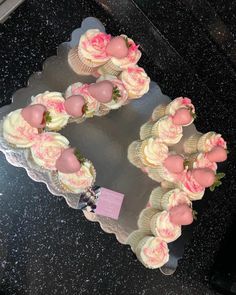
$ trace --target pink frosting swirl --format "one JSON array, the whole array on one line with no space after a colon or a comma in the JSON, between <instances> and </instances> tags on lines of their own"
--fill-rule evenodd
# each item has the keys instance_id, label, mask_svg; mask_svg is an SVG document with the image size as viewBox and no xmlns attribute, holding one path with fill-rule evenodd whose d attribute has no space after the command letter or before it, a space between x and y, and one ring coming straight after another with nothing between
<instances>
[{"instance_id":1,"label":"pink frosting swirl","mask_svg":"<svg viewBox=\"0 0 236 295\"><path fill-rule=\"evenodd\" d=\"M85 34L81 36L79 44L79 49L83 56L84 57L92 61L93 62L100 62L104 63L110 58L107 54L106 52L106 48L110 41L111 37L111 36L103 32L101 32L97 29L91 29L85 32Z\"/></svg>"},{"instance_id":2,"label":"pink frosting swirl","mask_svg":"<svg viewBox=\"0 0 236 295\"><path fill-rule=\"evenodd\" d=\"M121 73L120 78L128 92L129 98L130 99L136 99L142 96L149 91L150 79L147 75L143 68L137 66L133 66L128 68Z\"/></svg>"},{"instance_id":3,"label":"pink frosting swirl","mask_svg":"<svg viewBox=\"0 0 236 295\"><path fill-rule=\"evenodd\" d=\"M195 160L193 162L193 168L209 168L213 170L214 171L218 170L217 169L217 164L214 162L209 161L207 157L206 158L206 154L202 153L199 153Z\"/></svg>"},{"instance_id":4,"label":"pink frosting swirl","mask_svg":"<svg viewBox=\"0 0 236 295\"><path fill-rule=\"evenodd\" d=\"M177 110L181 108L187 108L191 109L194 114L195 112L195 108L190 99L186 97L177 97L179 98L175 98L170 104L169 102L168 109L168 113L172 115L174 115Z\"/></svg>"},{"instance_id":5,"label":"pink frosting swirl","mask_svg":"<svg viewBox=\"0 0 236 295\"><path fill-rule=\"evenodd\" d=\"M183 204L187 204L191 206L191 202L188 197L187 193L177 188L170 191L163 195L162 199L168 199L168 203L167 204L166 209L169 210L173 207Z\"/></svg>"},{"instance_id":6,"label":"pink frosting swirl","mask_svg":"<svg viewBox=\"0 0 236 295\"><path fill-rule=\"evenodd\" d=\"M182 175L182 179L180 180L183 187L189 191L189 192L193 193L197 193L204 192L204 187L203 187L196 181L192 175L191 171L185 171Z\"/></svg>"},{"instance_id":7,"label":"pink frosting swirl","mask_svg":"<svg viewBox=\"0 0 236 295\"><path fill-rule=\"evenodd\" d=\"M207 152L211 150L213 148L217 146L223 147L225 150L227 147L225 140L222 138L221 134L213 133L212 134L212 135L207 138L205 142L205 151Z\"/></svg>"},{"instance_id":8,"label":"pink frosting swirl","mask_svg":"<svg viewBox=\"0 0 236 295\"><path fill-rule=\"evenodd\" d=\"M140 256L143 263L150 268L157 268L163 266L169 259L169 250L167 245L164 241L157 237L151 237L146 239L146 243L144 245L141 250Z\"/></svg>"}]
</instances>

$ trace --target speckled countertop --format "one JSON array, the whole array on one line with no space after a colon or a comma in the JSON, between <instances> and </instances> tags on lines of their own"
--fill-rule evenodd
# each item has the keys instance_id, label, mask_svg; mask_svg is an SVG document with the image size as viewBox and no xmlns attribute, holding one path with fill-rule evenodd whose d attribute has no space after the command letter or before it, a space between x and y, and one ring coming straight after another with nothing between
<instances>
[{"instance_id":1,"label":"speckled countertop","mask_svg":"<svg viewBox=\"0 0 236 295\"><path fill-rule=\"evenodd\" d=\"M131 1L125 0L119 1L53 0L43 1L29 0L19 7L0 29L0 105L9 103L12 92L27 85L27 80L32 73L41 70L42 62L48 57L55 54L57 46L62 42L68 40L73 29L77 28L85 17L94 16L100 19L109 31L115 35L122 32L134 38L140 45L143 52L141 64L149 74L161 87L163 92L173 97L184 95L191 96L198 111L197 128L203 132L214 130L223 134L229 143L229 161L220 167L227 175L222 186L213 193L207 192L199 207L199 216L194 228L192 239L186 246L184 256L176 273L168 278L159 272L146 269L138 262L128 246L119 245L114 236L103 232L98 225L86 221L81 212L69 208L64 200L51 195L44 184L32 182L23 169L13 167L8 164L1 153L0 158L0 294L32 295L51 294L63 295L92 294L145 294L149 295L202 294L214 294L209 285L209 277L215 256L229 224L236 212L235 188L235 129L236 64L235 60L236 44L235 30L236 24L235 9L236 4L231 1Z\"/></svg>"}]
</instances>

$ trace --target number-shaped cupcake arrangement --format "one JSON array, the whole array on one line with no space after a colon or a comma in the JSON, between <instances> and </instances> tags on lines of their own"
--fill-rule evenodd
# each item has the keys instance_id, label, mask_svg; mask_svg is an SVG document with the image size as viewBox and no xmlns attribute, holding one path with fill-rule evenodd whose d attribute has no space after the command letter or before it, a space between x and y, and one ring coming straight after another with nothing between
<instances>
[{"instance_id":1,"label":"number-shaped cupcake arrangement","mask_svg":"<svg viewBox=\"0 0 236 295\"><path fill-rule=\"evenodd\" d=\"M220 180L224 175L224 173L216 173L218 162L224 162L227 158L227 149L225 140L218 134L214 132L209 132L205 134L196 134L189 137L184 143L184 154L178 154L174 152L174 145L180 141L183 135L183 128L193 123L195 116L195 109L189 98L183 97L178 97L167 105L160 105L155 108L152 114L150 121L146 122L140 129L140 139L131 143L128 149L128 158L131 163L139 168L151 178L162 184L151 192L148 205L140 214L138 221L138 225L139 229L133 232L128 238L127 242L139 259L146 267L153 268L158 268L164 265L169 259L168 243L172 242L179 238L181 234L181 226L192 224L195 214L192 208L192 201L199 200L203 197L205 189L209 187L212 190L221 184Z\"/></svg>"},{"instance_id":2,"label":"number-shaped cupcake arrangement","mask_svg":"<svg viewBox=\"0 0 236 295\"><path fill-rule=\"evenodd\" d=\"M96 83L89 84L75 83L69 86L64 93L47 91L33 96L29 105L22 109L18 109L8 114L2 122L2 135L6 142L14 148L26 149L28 165L34 165L51 173L51 180L63 191L78 194L89 192L95 181L96 171L91 161L84 157L77 148L71 147L69 141L57 132L70 123L75 122L79 123L94 116L104 116L112 110L117 109L142 96L149 91L150 79L142 68L137 65L142 53L133 40L124 35L113 37L96 29L90 29L82 35L78 45L70 50L68 56L68 62L73 71L80 75L92 75L98 78ZM189 98L178 97L167 105L159 105L154 109L151 119L140 128L140 139L130 144L128 151L128 158L132 164L139 168L151 178L162 184L151 192L148 207L141 212L138 222L139 229L131 234L127 241L138 258L147 268L158 268L165 264L169 258L168 243L177 239L181 234L181 226L192 223L193 219L192 201L201 199L207 186L213 188L221 183L222 173L216 174L217 162L221 162L227 159L226 144L221 135L211 132L203 135L199 134L190 137L184 144L184 155L179 155L174 152L174 147L182 138L184 126L191 125L195 117L195 109ZM96 204L88 201L87 210L96 210Z\"/></svg>"}]
</instances>

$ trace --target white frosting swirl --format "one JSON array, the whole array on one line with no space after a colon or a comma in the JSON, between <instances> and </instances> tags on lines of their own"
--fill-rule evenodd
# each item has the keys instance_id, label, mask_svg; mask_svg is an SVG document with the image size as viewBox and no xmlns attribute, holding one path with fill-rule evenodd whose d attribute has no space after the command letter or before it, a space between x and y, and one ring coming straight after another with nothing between
<instances>
[{"instance_id":1,"label":"white frosting swirl","mask_svg":"<svg viewBox=\"0 0 236 295\"><path fill-rule=\"evenodd\" d=\"M172 102L170 102L167 107L168 113L169 114L174 115L177 110L181 108L188 108L193 112L191 113L195 113L195 108L190 99L186 97L177 97L179 98L175 98Z\"/></svg>"},{"instance_id":2,"label":"white frosting swirl","mask_svg":"<svg viewBox=\"0 0 236 295\"><path fill-rule=\"evenodd\" d=\"M154 135L156 135L164 142L168 145L173 145L178 143L181 139L183 135L183 130L182 126L174 125L170 116L165 116L161 118L154 124L156 132L158 133Z\"/></svg>"},{"instance_id":3,"label":"white frosting swirl","mask_svg":"<svg viewBox=\"0 0 236 295\"><path fill-rule=\"evenodd\" d=\"M207 157L206 158L206 154L202 153L199 153L196 158L193 162L193 168L209 168L213 170L214 171L218 170L217 169L217 164L214 162L209 161Z\"/></svg>"},{"instance_id":4,"label":"white frosting swirl","mask_svg":"<svg viewBox=\"0 0 236 295\"><path fill-rule=\"evenodd\" d=\"M141 261L146 266L153 269L158 268L162 266L168 262L169 258L169 250L167 245L164 241L157 237L147 237L140 241L140 245L142 243L143 245L138 255Z\"/></svg>"},{"instance_id":5,"label":"white frosting swirl","mask_svg":"<svg viewBox=\"0 0 236 295\"><path fill-rule=\"evenodd\" d=\"M127 69L127 68L137 64L137 63L141 56L141 53L139 49L138 51L138 47L133 40L129 38L125 35L121 35L122 37L126 39L127 37L127 41L129 45L128 54L126 57L120 59L113 57L111 57L111 59L112 63L121 68L121 70Z\"/></svg>"},{"instance_id":6,"label":"white frosting swirl","mask_svg":"<svg viewBox=\"0 0 236 295\"><path fill-rule=\"evenodd\" d=\"M45 106L49 112L51 117L51 122L46 122L46 126L49 130L56 131L60 130L63 127L67 124L69 117L65 110L64 104L65 100L60 92L52 92L46 91L46 92L36 95L38 96L32 97L32 104L41 104Z\"/></svg>"},{"instance_id":7,"label":"white frosting swirl","mask_svg":"<svg viewBox=\"0 0 236 295\"><path fill-rule=\"evenodd\" d=\"M120 74L120 78L122 81L125 87L128 92L129 99L135 99L139 98L149 91L150 78L147 75L143 68L137 67L139 66L133 66L135 67L130 67L125 70Z\"/></svg>"},{"instance_id":8,"label":"white frosting swirl","mask_svg":"<svg viewBox=\"0 0 236 295\"><path fill-rule=\"evenodd\" d=\"M164 241L168 243L173 241L177 239L181 234L181 226L173 223L170 220L169 212L167 211L162 211L162 212L155 214L151 221L152 225L152 230L155 235L159 237Z\"/></svg>"},{"instance_id":9,"label":"white frosting swirl","mask_svg":"<svg viewBox=\"0 0 236 295\"><path fill-rule=\"evenodd\" d=\"M199 144L201 141L201 145L197 147L203 152L208 152L212 150L212 148L213 148L217 146L223 147L225 150L227 147L225 140L222 138L221 134L218 134L214 132L208 132L207 134L203 135L205 138L205 140L203 146L202 145L201 147L202 143L200 138Z\"/></svg>"},{"instance_id":10,"label":"white frosting swirl","mask_svg":"<svg viewBox=\"0 0 236 295\"><path fill-rule=\"evenodd\" d=\"M171 208L182 204L186 204L190 206L191 206L191 202L188 197L187 193L177 188L169 191L162 196L161 203L161 207L164 208L169 211Z\"/></svg>"},{"instance_id":11,"label":"white frosting swirl","mask_svg":"<svg viewBox=\"0 0 236 295\"><path fill-rule=\"evenodd\" d=\"M145 158L150 164L157 165L161 163L167 158L168 154L168 149L167 145L163 143L160 139L156 138L150 138L146 140L145 141L144 154Z\"/></svg>"},{"instance_id":12,"label":"white frosting swirl","mask_svg":"<svg viewBox=\"0 0 236 295\"><path fill-rule=\"evenodd\" d=\"M83 192L93 184L95 180L95 174L93 165L88 161L86 161L81 167L79 171L75 173L66 174L58 171L58 177L60 181L65 187L65 188L74 193L79 193Z\"/></svg>"},{"instance_id":13,"label":"white frosting swirl","mask_svg":"<svg viewBox=\"0 0 236 295\"><path fill-rule=\"evenodd\" d=\"M20 148L25 148L29 147L33 145L38 135L38 129L33 127L26 122L23 118L21 114L22 109L18 109L8 114L3 123L3 136L7 142L8 142Z\"/></svg>"},{"instance_id":14,"label":"white frosting swirl","mask_svg":"<svg viewBox=\"0 0 236 295\"><path fill-rule=\"evenodd\" d=\"M81 36L79 44L79 50L83 57L89 60L89 61L97 63L99 65L104 64L111 57L106 54L106 48L110 41L111 37L111 36L103 32L101 32L97 29L91 29L86 31L86 33Z\"/></svg>"},{"instance_id":15,"label":"white frosting swirl","mask_svg":"<svg viewBox=\"0 0 236 295\"><path fill-rule=\"evenodd\" d=\"M47 132L39 135L36 142L31 148L31 153L35 163L42 167L46 169L52 170L56 170L56 169L55 165L57 160L60 156L62 151L66 148L68 148L69 142L66 138L58 133L52 132Z\"/></svg>"},{"instance_id":16,"label":"white frosting swirl","mask_svg":"<svg viewBox=\"0 0 236 295\"><path fill-rule=\"evenodd\" d=\"M71 96L72 95L81 95L84 97L86 104L86 113L82 116L87 117L92 117L98 112L100 105L100 103L94 98L89 94L88 90L89 84L83 84L79 82L73 84L68 87L65 93L65 97L67 98Z\"/></svg>"},{"instance_id":17,"label":"white frosting swirl","mask_svg":"<svg viewBox=\"0 0 236 295\"><path fill-rule=\"evenodd\" d=\"M119 80L116 76L108 75L103 75L105 76L101 76L96 82L101 82L99 81L107 80L111 81L113 85L117 87L121 96L116 98L118 99L116 100L111 100L110 102L106 103L103 104L110 109L117 109L121 107L123 105L127 103L128 98L128 94L126 89L124 85L121 80Z\"/></svg>"}]
</instances>

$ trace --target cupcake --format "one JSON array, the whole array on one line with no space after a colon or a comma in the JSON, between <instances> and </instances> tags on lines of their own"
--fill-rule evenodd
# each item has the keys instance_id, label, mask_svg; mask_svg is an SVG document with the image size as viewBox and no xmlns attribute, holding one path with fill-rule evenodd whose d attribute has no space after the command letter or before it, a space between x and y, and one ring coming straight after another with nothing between
<instances>
[{"instance_id":1,"label":"cupcake","mask_svg":"<svg viewBox=\"0 0 236 295\"><path fill-rule=\"evenodd\" d=\"M197 151L206 153L211 152L214 148L219 147L217 148L221 147L223 151L224 149L225 151L224 155L228 154L226 152L227 146L225 141L220 134L218 134L214 132L209 132L203 135L200 133L191 136L185 141L184 146L184 151L187 153L193 153L197 152ZM226 160L227 156L225 156Z\"/></svg>"},{"instance_id":2,"label":"cupcake","mask_svg":"<svg viewBox=\"0 0 236 295\"><path fill-rule=\"evenodd\" d=\"M213 162L208 159L207 154L208 153L199 153L191 155L190 159L189 159L191 163L189 168L209 168L215 171L217 170L217 166L216 162ZM187 160L187 164L189 163Z\"/></svg>"},{"instance_id":3,"label":"cupcake","mask_svg":"<svg viewBox=\"0 0 236 295\"><path fill-rule=\"evenodd\" d=\"M116 76L117 76L124 70L135 65L137 63L141 56L141 52L138 50L138 46L135 44L133 40L129 38L125 35L123 35L112 38L106 49L107 52L111 57L108 62L99 68L98 71L101 75L110 74Z\"/></svg>"},{"instance_id":4,"label":"cupcake","mask_svg":"<svg viewBox=\"0 0 236 295\"><path fill-rule=\"evenodd\" d=\"M110 81L113 85L113 90L112 99L111 101L102 103L103 108L104 106L110 110L111 109L117 109L126 104L127 104L128 96L128 94L125 87L121 80L120 81L117 77L109 75L104 75L106 76L102 76L96 81L98 82L106 80L106 81Z\"/></svg>"},{"instance_id":5,"label":"cupcake","mask_svg":"<svg viewBox=\"0 0 236 295\"><path fill-rule=\"evenodd\" d=\"M100 102L98 101L93 97L91 95L88 90L88 89L90 85L88 84L83 84L79 82L78 82L71 85L66 89L65 94L66 99L67 99L73 95L80 95L84 97L85 103L84 107L83 108L83 118L88 118L93 117L93 116L98 114L100 105Z\"/></svg>"},{"instance_id":6,"label":"cupcake","mask_svg":"<svg viewBox=\"0 0 236 295\"><path fill-rule=\"evenodd\" d=\"M154 168L153 169L153 173L157 172L159 176L163 179L170 182L175 182L182 177L182 174L186 168L185 169L184 163L184 159L181 155L175 154L172 152L173 153L169 153L163 162L162 162Z\"/></svg>"},{"instance_id":7,"label":"cupcake","mask_svg":"<svg viewBox=\"0 0 236 295\"><path fill-rule=\"evenodd\" d=\"M38 136L36 141L33 146L30 147L32 157L35 163L41 167L42 167L49 170L56 170L56 162L59 157L60 157L61 153L64 149L68 148L69 142L66 138L58 133L52 132L44 132L46 133L42 133Z\"/></svg>"},{"instance_id":8,"label":"cupcake","mask_svg":"<svg viewBox=\"0 0 236 295\"><path fill-rule=\"evenodd\" d=\"M166 264L168 262L169 258L169 250L167 245L160 237L145 236L139 243L137 247L135 252L139 260L145 267L153 269L159 268Z\"/></svg>"},{"instance_id":9,"label":"cupcake","mask_svg":"<svg viewBox=\"0 0 236 295\"><path fill-rule=\"evenodd\" d=\"M150 138L143 141L136 141L131 144L128 149L128 158L131 163L140 168L143 167L155 167L166 159L168 155L168 148L159 138Z\"/></svg>"},{"instance_id":10,"label":"cupcake","mask_svg":"<svg viewBox=\"0 0 236 295\"><path fill-rule=\"evenodd\" d=\"M119 77L120 79L123 83L128 93L128 96L130 100L139 98L149 91L150 79L147 75L143 68L137 66L133 66L126 69L127 70L122 71Z\"/></svg>"},{"instance_id":11,"label":"cupcake","mask_svg":"<svg viewBox=\"0 0 236 295\"><path fill-rule=\"evenodd\" d=\"M37 104L41 104L45 106L50 115L50 119L46 124L46 128L49 130L53 131L57 131L64 127L67 123L69 118L69 116L66 111L64 106L65 100L60 92L52 92L46 91L46 92L39 94L34 97L32 97L32 105Z\"/></svg>"},{"instance_id":12,"label":"cupcake","mask_svg":"<svg viewBox=\"0 0 236 295\"><path fill-rule=\"evenodd\" d=\"M131 233L128 237L126 241L126 244L130 245L133 252L135 252L135 251L137 247L139 242L145 237L151 235L151 231L150 230L140 229L138 230L136 230Z\"/></svg>"},{"instance_id":13,"label":"cupcake","mask_svg":"<svg viewBox=\"0 0 236 295\"><path fill-rule=\"evenodd\" d=\"M179 125L186 126L187 126L191 124L194 120L196 116L195 112L195 108L190 99L186 97L178 97L173 100L173 101L166 105L160 105L155 108L152 114L152 121L156 121L160 118L165 115L177 116L179 121L181 117L181 119L182 123Z\"/></svg>"},{"instance_id":14,"label":"cupcake","mask_svg":"<svg viewBox=\"0 0 236 295\"><path fill-rule=\"evenodd\" d=\"M152 131L152 136L155 136L161 139L165 144L169 146L177 144L181 139L183 135L183 129L181 125L178 125L174 124L172 118L169 116L164 116L155 123L153 124Z\"/></svg>"},{"instance_id":15,"label":"cupcake","mask_svg":"<svg viewBox=\"0 0 236 295\"><path fill-rule=\"evenodd\" d=\"M160 187L156 187L152 192L149 200L151 207L152 207L159 210L165 210L169 211L171 208L181 204L186 204L191 207L191 202L186 192L182 191L178 188L167 191Z\"/></svg>"},{"instance_id":16,"label":"cupcake","mask_svg":"<svg viewBox=\"0 0 236 295\"><path fill-rule=\"evenodd\" d=\"M62 188L69 192L76 193L81 193L85 191L93 185L95 181L96 175L95 169L91 162L84 158L77 149L71 148L63 150L60 156L56 162L56 168L58 171L58 179L60 184Z\"/></svg>"},{"instance_id":17,"label":"cupcake","mask_svg":"<svg viewBox=\"0 0 236 295\"><path fill-rule=\"evenodd\" d=\"M170 212L164 210L153 215L150 221L150 227L152 232L155 236L159 237L164 241L168 243L172 242L179 238L181 234L181 225L171 222L170 213Z\"/></svg>"},{"instance_id":18,"label":"cupcake","mask_svg":"<svg viewBox=\"0 0 236 295\"><path fill-rule=\"evenodd\" d=\"M70 66L77 74L82 75L89 75L96 69L100 66L106 63L110 58L106 51L106 49L110 41L111 36L103 32L101 32L97 29L90 29L85 32L81 37L78 46L72 48L69 52L68 58L68 62Z\"/></svg>"},{"instance_id":19,"label":"cupcake","mask_svg":"<svg viewBox=\"0 0 236 295\"><path fill-rule=\"evenodd\" d=\"M157 167L146 167L147 171L148 177L155 181L160 183L161 181L162 183L163 179L160 175L156 168Z\"/></svg>"},{"instance_id":20,"label":"cupcake","mask_svg":"<svg viewBox=\"0 0 236 295\"><path fill-rule=\"evenodd\" d=\"M18 148L27 148L33 145L34 144L39 132L37 128L32 126L23 118L22 113L23 109L17 109L7 115L3 122L3 136L6 141L12 145Z\"/></svg>"},{"instance_id":21,"label":"cupcake","mask_svg":"<svg viewBox=\"0 0 236 295\"><path fill-rule=\"evenodd\" d=\"M203 196L205 191L205 187L200 184L199 183L194 177L191 170L187 171L185 171L182 178L178 183L178 187L182 190L186 192L188 194L189 198L191 201L198 200L202 199Z\"/></svg>"}]
</instances>

